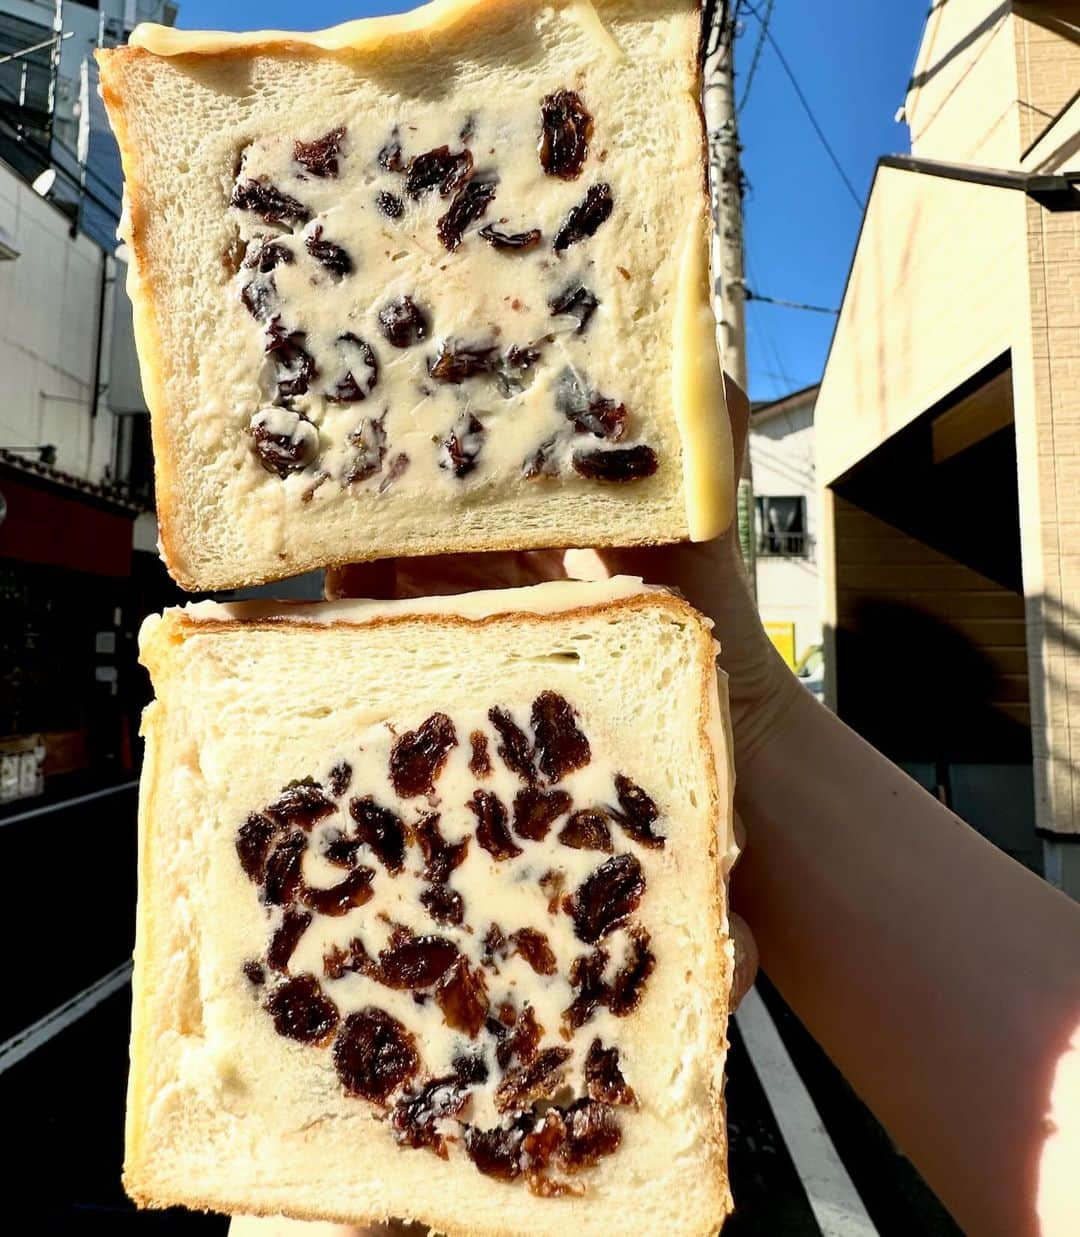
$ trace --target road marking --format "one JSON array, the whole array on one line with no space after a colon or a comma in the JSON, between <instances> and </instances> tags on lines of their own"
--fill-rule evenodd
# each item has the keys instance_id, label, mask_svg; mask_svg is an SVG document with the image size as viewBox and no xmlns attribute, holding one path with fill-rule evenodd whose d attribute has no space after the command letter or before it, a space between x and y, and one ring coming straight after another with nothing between
<instances>
[{"instance_id":1,"label":"road marking","mask_svg":"<svg viewBox=\"0 0 1080 1237\"><path fill-rule=\"evenodd\" d=\"M137 779L126 782L66 800L40 806L0 820L0 827L25 821L41 815L61 810L138 787Z\"/></svg>"},{"instance_id":2,"label":"road marking","mask_svg":"<svg viewBox=\"0 0 1080 1237\"><path fill-rule=\"evenodd\" d=\"M877 1237L876 1229L782 1041L777 1028L758 992L752 988L742 1000L734 1018L811 1205L823 1237Z\"/></svg>"},{"instance_id":3,"label":"road marking","mask_svg":"<svg viewBox=\"0 0 1080 1237\"><path fill-rule=\"evenodd\" d=\"M66 1002L0 1045L0 1074L21 1061L89 1012L128 983L131 977L132 963L127 961Z\"/></svg>"}]
</instances>

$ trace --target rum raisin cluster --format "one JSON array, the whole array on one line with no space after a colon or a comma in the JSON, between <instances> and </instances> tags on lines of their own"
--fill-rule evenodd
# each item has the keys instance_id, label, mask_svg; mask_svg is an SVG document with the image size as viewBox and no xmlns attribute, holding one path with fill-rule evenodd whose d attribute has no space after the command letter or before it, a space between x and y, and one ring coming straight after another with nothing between
<instances>
[{"instance_id":1,"label":"rum raisin cluster","mask_svg":"<svg viewBox=\"0 0 1080 1237\"><path fill-rule=\"evenodd\" d=\"M539 1195L582 1191L578 1174L618 1148L622 1134L617 1108L636 1105L635 1093L622 1074L618 1050L595 1035L574 1063L574 1037L601 1006L620 1018L638 1007L655 962L647 930L635 919L647 887L642 864L632 850L615 850L620 836L648 850L664 847L657 805L645 791L621 772L612 777L612 803L576 807L564 779L593 762L592 747L569 700L550 690L533 700L526 728L502 705L488 710L488 725L461 736L449 715L436 711L414 729L395 734L386 770L395 798L389 805L355 785L354 769L346 759L336 762L321 781L308 777L288 783L276 798L240 823L234 844L241 869L256 887L273 926L263 956L246 960L242 971L280 1036L328 1050L344 1092L377 1106L400 1146L428 1149L445 1158L456 1143L481 1172L508 1181L521 1177ZM546 932L530 926L513 929L474 917L452 880L475 844L498 866L524 857L553 833L559 845L605 856L572 891L557 867L536 878L551 917L564 915L586 951L572 960L564 977L569 997L559 1026L543 1027L530 1003L499 987L501 971L515 955L543 982L559 979L559 959ZM390 928L386 945L374 952L359 933L324 951L317 973L292 966L299 943L318 916L341 917L371 902L381 881L395 881L407 872L420 878L419 901L432 925L420 933L375 913ZM467 739L469 771L478 783L490 782L498 759L519 786L508 801L481 783L462 806L473 829L455 842L443 836L440 777L462 739ZM415 1033L379 1003L379 988L410 993L418 1006L431 1006L462 1046L449 1073L431 1074ZM370 981L362 1008L343 1014L337 984L350 975ZM343 872L329 887L314 887L305 879L304 858L310 852ZM470 1119L474 1091L488 1086L500 1123L482 1129ZM607 942L619 929L625 932L623 959L612 975Z\"/></svg>"},{"instance_id":2,"label":"rum raisin cluster","mask_svg":"<svg viewBox=\"0 0 1080 1237\"><path fill-rule=\"evenodd\" d=\"M365 484L383 493L408 471L410 454L389 448L386 408L361 418L347 436L345 465L323 463L326 444L307 410L311 396L331 405L355 405L377 397L383 369L399 351L433 346L420 368L435 384L474 384L479 392L514 399L532 383L550 345L569 321L574 335L584 335L602 299L575 278L548 300L552 330L502 349L495 342L502 326L492 324L476 338L434 337L433 312L413 294L377 306L370 331L342 327L336 338L316 340L279 292L278 270L299 265L321 286L345 285L363 271L364 255L349 252L311 201L320 182L335 181L359 158L344 124L311 141L294 141L287 191L240 159L230 199L232 208L258 218L266 228L249 242L241 263L240 301L262 329L269 374L268 406L259 410L248 425L252 452L263 468L283 479L298 472L312 479L300 497L309 503L333 472L342 489ZM609 182L591 183L549 238L537 227L508 232L504 220L484 222L499 203L498 148L478 148L475 116L460 126L457 145L408 153L397 125L365 172L389 186L377 190L373 204L389 225L406 226L417 203L439 201L434 240L447 255L473 244L488 245L511 261L546 250L556 261L594 236L611 216L616 202ZM594 389L582 373L566 369L555 384L555 402L567 425L535 446L521 462L521 478L534 483L558 476L566 461L576 474L591 481L621 483L651 476L659 466L655 452L645 443L625 443L630 416L625 404ZM595 121L578 92L562 88L539 101L536 155L544 175L567 182L581 178L589 159ZM448 433L432 438L438 467L460 482L477 470L489 434L481 401L470 395Z\"/></svg>"}]
</instances>

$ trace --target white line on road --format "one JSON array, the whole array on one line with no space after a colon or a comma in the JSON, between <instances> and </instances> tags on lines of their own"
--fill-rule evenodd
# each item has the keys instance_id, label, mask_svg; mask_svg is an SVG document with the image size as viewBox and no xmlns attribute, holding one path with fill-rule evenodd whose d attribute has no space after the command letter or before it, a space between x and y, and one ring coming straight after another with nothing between
<instances>
[{"instance_id":1,"label":"white line on road","mask_svg":"<svg viewBox=\"0 0 1080 1237\"><path fill-rule=\"evenodd\" d=\"M756 990L752 988L743 999L735 1016L735 1020L804 1188L823 1237L876 1237L877 1231L782 1041L774 1022Z\"/></svg>"},{"instance_id":2,"label":"white line on road","mask_svg":"<svg viewBox=\"0 0 1080 1237\"><path fill-rule=\"evenodd\" d=\"M127 961L66 1002L0 1045L0 1074L18 1063L82 1017L130 981L132 962Z\"/></svg>"},{"instance_id":3,"label":"white line on road","mask_svg":"<svg viewBox=\"0 0 1080 1237\"><path fill-rule=\"evenodd\" d=\"M0 827L21 822L45 814L61 810L137 787L138 781L133 780L72 798L40 806L0 820Z\"/></svg>"}]
</instances>

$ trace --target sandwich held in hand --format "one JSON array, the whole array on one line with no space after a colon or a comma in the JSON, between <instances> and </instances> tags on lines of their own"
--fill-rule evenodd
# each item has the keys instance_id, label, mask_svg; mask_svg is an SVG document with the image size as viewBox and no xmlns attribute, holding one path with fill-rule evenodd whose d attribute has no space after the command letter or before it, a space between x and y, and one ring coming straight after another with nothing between
<instances>
[{"instance_id":1,"label":"sandwich held in hand","mask_svg":"<svg viewBox=\"0 0 1080 1237\"><path fill-rule=\"evenodd\" d=\"M141 648L158 696L146 713L147 761L142 787L140 894L125 1186L140 1203L360 1222L396 1215L451 1234L714 1233L729 1208L722 1084L731 951L726 925L726 873L733 852L727 727L709 625L683 601L624 577L600 584L559 583L440 599L295 607L201 603L146 622Z\"/></svg>"},{"instance_id":2,"label":"sandwich held in hand","mask_svg":"<svg viewBox=\"0 0 1080 1237\"><path fill-rule=\"evenodd\" d=\"M689 0L440 0L405 15L354 22L319 34L198 34L140 26L127 47L100 52L102 89L124 160L130 281L144 387L151 412L162 548L173 576L191 590L274 580L310 568L390 556L504 548L660 542L717 535L731 509L731 452L709 300L705 147L699 104L699 11Z\"/></svg>"}]
</instances>

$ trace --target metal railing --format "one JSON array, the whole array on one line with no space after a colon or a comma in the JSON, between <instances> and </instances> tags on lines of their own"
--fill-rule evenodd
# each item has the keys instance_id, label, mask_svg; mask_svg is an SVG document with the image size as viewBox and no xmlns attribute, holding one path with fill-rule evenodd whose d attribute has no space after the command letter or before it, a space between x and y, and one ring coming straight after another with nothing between
<instances>
[{"instance_id":1,"label":"metal railing","mask_svg":"<svg viewBox=\"0 0 1080 1237\"><path fill-rule=\"evenodd\" d=\"M804 558L808 556L810 543L808 535L803 532L758 532L757 554L763 557Z\"/></svg>"}]
</instances>

